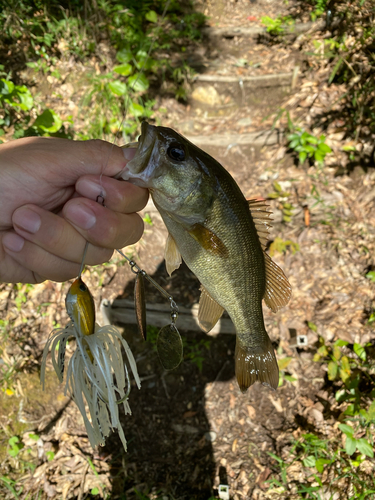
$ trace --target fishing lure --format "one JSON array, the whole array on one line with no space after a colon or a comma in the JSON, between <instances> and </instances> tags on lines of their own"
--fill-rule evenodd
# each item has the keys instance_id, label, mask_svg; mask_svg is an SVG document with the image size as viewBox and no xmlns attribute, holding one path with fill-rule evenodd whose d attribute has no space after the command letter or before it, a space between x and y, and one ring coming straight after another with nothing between
<instances>
[{"instance_id":1,"label":"fishing lure","mask_svg":"<svg viewBox=\"0 0 375 500\"><path fill-rule=\"evenodd\" d=\"M64 393L70 395L77 405L83 419L90 443L93 448L99 445L103 446L110 432L116 429L126 452L127 448L125 435L119 419L119 407L122 403L126 415L131 413L128 399L131 387L128 364L133 375L136 384L139 390L141 385L134 357L126 341L114 326L108 325L101 327L95 322L95 305L91 292L81 277L87 245L85 251L79 275L68 291L65 302L67 312L71 320L65 328L59 328L53 331L44 348L41 370L41 381L44 391L46 363L49 351L51 351L53 367L61 384L64 378L66 343L72 336L78 345L68 364ZM146 315L144 285L144 279L150 281L171 303L171 323L160 330L157 340L157 350L163 367L168 370L176 368L183 358L182 340L175 324L178 316L178 308L172 297L132 260L118 250L121 255L127 260L136 276L135 287L135 307L138 327L144 339L146 338ZM122 349L126 353L124 362Z\"/></svg>"},{"instance_id":2,"label":"fishing lure","mask_svg":"<svg viewBox=\"0 0 375 500\"><path fill-rule=\"evenodd\" d=\"M126 341L115 327L108 325L101 327L95 322L95 310L93 296L80 276L72 283L66 298L66 308L71 320L65 328L60 328L53 331L44 348L41 372L41 380L44 390L46 362L48 353L51 349L52 364L60 382L63 382L65 361L65 352L68 339L73 337L77 343L77 347L68 364L64 393L70 395L77 405L83 418L90 443L93 448L99 445L103 446L107 437L113 429L117 430L126 452L127 447L125 435L119 419L119 407L122 403L126 415L131 413L128 399L131 387L128 364L139 389L141 385L134 357ZM123 359L122 347L125 353L125 363Z\"/></svg>"}]
</instances>

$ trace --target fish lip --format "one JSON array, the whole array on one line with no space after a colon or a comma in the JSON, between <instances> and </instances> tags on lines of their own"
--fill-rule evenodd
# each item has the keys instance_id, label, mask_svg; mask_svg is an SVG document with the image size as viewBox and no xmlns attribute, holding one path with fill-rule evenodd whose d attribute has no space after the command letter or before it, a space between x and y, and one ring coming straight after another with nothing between
<instances>
[{"instance_id":1,"label":"fish lip","mask_svg":"<svg viewBox=\"0 0 375 500\"><path fill-rule=\"evenodd\" d=\"M129 161L126 167L128 171L132 174L139 174L145 170L148 164L153 151L153 150L157 135L154 126L150 125L144 120L141 125L141 135L137 151L133 159Z\"/></svg>"}]
</instances>

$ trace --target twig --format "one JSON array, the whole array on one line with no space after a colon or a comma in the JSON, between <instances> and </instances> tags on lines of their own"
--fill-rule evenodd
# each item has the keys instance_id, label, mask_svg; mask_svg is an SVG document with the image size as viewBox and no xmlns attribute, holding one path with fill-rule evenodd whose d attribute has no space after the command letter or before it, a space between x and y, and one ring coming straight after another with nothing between
<instances>
[{"instance_id":1,"label":"twig","mask_svg":"<svg viewBox=\"0 0 375 500\"><path fill-rule=\"evenodd\" d=\"M82 477L80 487L79 493L77 499L78 500L82 500L82 499L84 492L84 488L85 480L89 466L90 466L89 462L86 462L86 464L82 473Z\"/></svg>"}]
</instances>

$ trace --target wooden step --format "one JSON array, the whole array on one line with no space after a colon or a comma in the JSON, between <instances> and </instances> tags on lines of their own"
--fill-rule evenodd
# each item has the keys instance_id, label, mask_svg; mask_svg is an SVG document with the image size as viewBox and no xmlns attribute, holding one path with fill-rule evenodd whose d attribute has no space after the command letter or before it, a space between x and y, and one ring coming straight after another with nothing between
<instances>
[{"instance_id":1,"label":"wooden step","mask_svg":"<svg viewBox=\"0 0 375 500\"><path fill-rule=\"evenodd\" d=\"M111 304L108 300L103 300L100 306L100 310L102 314L104 324L136 324L136 319L134 305L134 301L126 299L117 299ZM153 326L160 328L170 323L170 305L164 304L146 304L147 324ZM192 309L179 306L179 313L176 325L179 330L203 332L198 324L198 304L194 304ZM220 333L235 334L235 329L232 321L228 318L221 318L212 330L207 335L216 335Z\"/></svg>"}]
</instances>

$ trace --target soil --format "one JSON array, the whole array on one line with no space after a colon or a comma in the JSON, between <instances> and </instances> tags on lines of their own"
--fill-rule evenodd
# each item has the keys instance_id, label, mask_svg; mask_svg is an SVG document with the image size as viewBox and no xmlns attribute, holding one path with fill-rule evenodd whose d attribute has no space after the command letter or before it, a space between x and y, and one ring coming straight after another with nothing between
<instances>
[{"instance_id":1,"label":"soil","mask_svg":"<svg viewBox=\"0 0 375 500\"><path fill-rule=\"evenodd\" d=\"M266 481L277 476L277 463L270 453L280 456L288 450L291 438L297 438L304 432L318 432L328 438L336 432L337 405L324 366L313 361L320 336L328 342L340 338L352 343L374 342L375 332L366 323L374 304L375 284L365 278L366 272L374 267L375 238L372 222L375 205L375 171L359 167L350 174L340 171L342 137L332 132L329 140L334 153L319 170L310 165L298 166L282 142L264 147L236 144L225 147L202 147L228 169L247 198L268 198L274 219L270 242L274 260L283 268L292 286L293 296L287 307L274 314L264 307L265 324L279 358L292 357L285 373L295 381L284 381L276 392L257 383L242 395L234 376L235 335L219 333L215 336L183 330L185 360L175 371L163 371L152 341L144 342L133 325L118 325L134 353L142 383L140 392L134 385L129 398L132 415L121 415L129 451L124 452L117 434L112 434L104 448L92 451L80 414L73 402L65 396L53 373L52 362L48 363L46 391L40 391L39 374L43 347L52 329L67 322L64 299L70 284L43 283L32 288L0 285L0 308L4 320L13 324L2 357L2 364L17 365L17 381L10 394L0 393L0 422L7 436L21 436L26 447L15 460L6 455L7 439L3 439L0 460L2 474L11 474L32 498L68 499L99 498L157 498L183 500L207 500L218 493L219 484L229 485L232 499L300 498L288 493L283 496L273 496ZM172 126L186 135L210 136L228 131L240 134L268 129L275 123L274 112L298 94L289 87L275 90L275 100L270 102L270 91L254 90L256 101L241 103L241 90L237 87L228 93L216 86L221 102L229 95L233 96L233 107L223 116L212 116L192 99L187 107L165 98L163 105L169 109L162 125ZM143 212L151 220L141 241L125 251L174 298L178 305L190 308L199 301L199 282L184 264L169 278L163 260L166 230L156 209L150 203ZM231 47L218 56L209 44L201 56L204 74L250 75L292 71L303 57L293 48L273 48L248 39L243 48L238 42L235 57ZM228 2L213 0L204 4L212 26L241 26L258 21L261 15L274 16L289 13L283 1ZM133 298L134 275L120 257L115 256L108 265L89 269L83 276L98 305L102 299ZM304 74L298 88L300 112L304 112L303 99L308 100L315 90L313 75ZM276 180L294 208L291 223L283 222L283 199L274 197ZM259 73L246 68L241 72L233 57L261 62ZM152 304L166 303L160 294L146 281L146 300ZM297 349L295 335L307 335L307 345ZM331 97L324 93L313 101L317 108ZM343 486L335 498L344 499L347 492ZM67 348L67 358L76 349L73 341ZM275 243L281 240L288 243L282 252ZM28 436L37 433L37 441Z\"/></svg>"}]
</instances>

